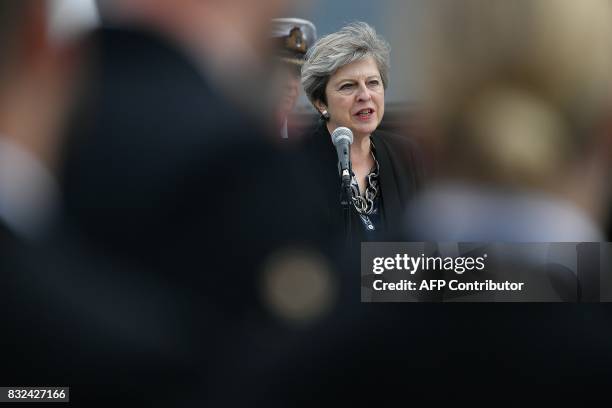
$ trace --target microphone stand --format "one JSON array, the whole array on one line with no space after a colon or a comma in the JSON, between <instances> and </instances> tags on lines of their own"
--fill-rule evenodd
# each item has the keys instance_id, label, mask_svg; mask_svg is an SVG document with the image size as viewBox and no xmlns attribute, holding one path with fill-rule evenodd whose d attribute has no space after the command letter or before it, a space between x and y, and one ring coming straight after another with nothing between
<instances>
[{"instance_id":1,"label":"microphone stand","mask_svg":"<svg viewBox=\"0 0 612 408\"><path fill-rule=\"evenodd\" d=\"M352 203L351 180L350 161L349 163L349 169L344 169L342 172L341 197L341 205L343 209L344 219L345 242L347 247L350 247L351 243L351 207Z\"/></svg>"},{"instance_id":2,"label":"microphone stand","mask_svg":"<svg viewBox=\"0 0 612 408\"><path fill-rule=\"evenodd\" d=\"M351 245L351 218L352 196L351 188L352 168L350 157L350 146L353 142L353 135L351 129L344 127L337 127L331 134L332 143L335 146L338 159L338 167L340 171L341 181L341 187L340 202L343 210L344 218L345 242L348 249Z\"/></svg>"}]
</instances>

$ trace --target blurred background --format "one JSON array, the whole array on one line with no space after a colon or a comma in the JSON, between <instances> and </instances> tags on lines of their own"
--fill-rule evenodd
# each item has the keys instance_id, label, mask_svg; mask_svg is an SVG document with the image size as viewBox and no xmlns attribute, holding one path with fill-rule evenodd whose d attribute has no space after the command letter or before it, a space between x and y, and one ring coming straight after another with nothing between
<instances>
[{"instance_id":1,"label":"blurred background","mask_svg":"<svg viewBox=\"0 0 612 408\"><path fill-rule=\"evenodd\" d=\"M296 17L313 21L319 38L357 19L371 24L391 45L390 85L385 95L386 112L379 129L397 132L414 147L415 163L425 168L426 189L411 199L404 219L390 220L402 233L384 238L402 241L604 241L608 238L611 113L612 9L608 0L410 0L354 1L212 0L25 0L1 6L0 79L0 252L2 319L2 385L72 385L75 406L107 406L120 401L139 406L307 406L391 402L396 396L435 399L486 399L592 397L607 391L612 377L612 315L608 305L498 304L361 304L358 254L331 225L320 172L322 158L301 149L299 136L283 144L273 121L280 86L271 72L270 22L274 17ZM299 128L321 123L302 91L293 119ZM551 282L563 285L564 276L550 276ZM524 267L542 273L525 259Z\"/></svg>"}]
</instances>

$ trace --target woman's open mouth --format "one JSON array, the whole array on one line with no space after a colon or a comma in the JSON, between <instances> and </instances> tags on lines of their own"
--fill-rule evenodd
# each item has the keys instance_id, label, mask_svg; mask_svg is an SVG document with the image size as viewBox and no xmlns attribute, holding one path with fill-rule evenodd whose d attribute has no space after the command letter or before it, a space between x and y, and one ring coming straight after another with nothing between
<instances>
[{"instance_id":1,"label":"woman's open mouth","mask_svg":"<svg viewBox=\"0 0 612 408\"><path fill-rule=\"evenodd\" d=\"M357 112L354 116L356 116L359 120L363 120L366 121L372 118L374 111L373 109L369 108L365 109L363 109Z\"/></svg>"}]
</instances>

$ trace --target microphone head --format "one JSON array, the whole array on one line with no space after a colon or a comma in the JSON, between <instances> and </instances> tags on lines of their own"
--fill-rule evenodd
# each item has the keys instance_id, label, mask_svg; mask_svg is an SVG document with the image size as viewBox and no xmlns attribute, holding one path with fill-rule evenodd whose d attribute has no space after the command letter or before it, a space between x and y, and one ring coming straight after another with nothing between
<instances>
[{"instance_id":1,"label":"microphone head","mask_svg":"<svg viewBox=\"0 0 612 408\"><path fill-rule=\"evenodd\" d=\"M337 147L339 143L346 142L350 145L353 143L353 133L349 128L345 127L338 127L332 132L331 137L333 145Z\"/></svg>"}]
</instances>

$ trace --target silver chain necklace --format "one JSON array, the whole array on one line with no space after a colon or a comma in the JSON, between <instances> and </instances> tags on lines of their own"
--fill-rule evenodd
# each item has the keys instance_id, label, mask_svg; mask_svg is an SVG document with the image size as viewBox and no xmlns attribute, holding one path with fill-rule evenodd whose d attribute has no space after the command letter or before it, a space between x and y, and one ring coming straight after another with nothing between
<instances>
[{"instance_id":1,"label":"silver chain necklace","mask_svg":"<svg viewBox=\"0 0 612 408\"><path fill-rule=\"evenodd\" d=\"M359 187L355 176L353 175L351 184L352 200L353 205L359 214L367 215L371 215L374 209L375 200L379 192L379 183L378 179L379 175L379 164L374 154L374 146L371 142L371 153L375 163L374 169L366 177L367 184L364 196L359 195Z\"/></svg>"}]
</instances>

